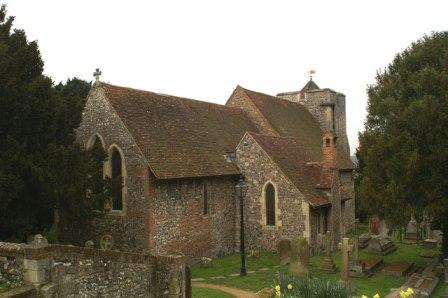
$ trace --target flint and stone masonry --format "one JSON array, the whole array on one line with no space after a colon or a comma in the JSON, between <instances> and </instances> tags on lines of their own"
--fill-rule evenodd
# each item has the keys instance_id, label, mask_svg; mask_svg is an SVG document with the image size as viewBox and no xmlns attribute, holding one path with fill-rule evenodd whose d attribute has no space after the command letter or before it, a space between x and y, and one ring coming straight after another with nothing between
<instances>
[{"instance_id":1,"label":"flint and stone masonry","mask_svg":"<svg viewBox=\"0 0 448 298\"><path fill-rule=\"evenodd\" d=\"M246 222L247 246L256 249L275 250L277 242L284 238L305 237L316 252L326 228L332 232L336 243L354 222L353 165L349 159L345 123L345 96L328 89L319 89L313 82L299 92L285 93L275 97L237 87L225 106L172 96L110 85L98 81L93 86L88 97L81 125L77 132L79 142L88 148L98 141L110 156L113 149L120 153L123 179L122 210L113 210L103 219L95 223L96 229L93 235L86 235L86 239L93 239L96 248L102 235L112 235L115 249L131 252L149 252L159 254L181 254L186 256L188 262L194 262L203 257L216 257L238 251L240 230L239 223L239 199L235 195L235 185L242 174L250 187L244 202ZM275 226L266 226L267 209L264 195L267 182L275 187ZM330 131L337 141L333 156L334 164L324 171L325 151L324 132ZM110 176L112 164L109 160L105 162L104 174ZM331 184L325 182L330 176L334 178ZM255 139L264 140L262 145Z\"/></svg>"}]
</instances>

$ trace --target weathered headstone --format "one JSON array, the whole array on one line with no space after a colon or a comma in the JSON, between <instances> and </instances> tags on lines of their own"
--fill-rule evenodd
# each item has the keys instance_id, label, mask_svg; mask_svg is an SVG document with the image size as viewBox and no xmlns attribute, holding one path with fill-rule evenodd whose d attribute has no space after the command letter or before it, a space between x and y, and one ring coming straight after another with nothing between
<instances>
[{"instance_id":1,"label":"weathered headstone","mask_svg":"<svg viewBox=\"0 0 448 298\"><path fill-rule=\"evenodd\" d=\"M359 258L358 243L358 239L354 238L351 242L352 247L351 258L349 262L349 276L354 277L358 277L370 275L370 272L367 272L364 262L362 262Z\"/></svg>"},{"instance_id":2,"label":"weathered headstone","mask_svg":"<svg viewBox=\"0 0 448 298\"><path fill-rule=\"evenodd\" d=\"M209 268L213 267L213 260L211 258L205 257L201 257L200 260L200 264L199 264L201 268Z\"/></svg>"},{"instance_id":3,"label":"weathered headstone","mask_svg":"<svg viewBox=\"0 0 448 298\"><path fill-rule=\"evenodd\" d=\"M344 237L342 240L342 243L339 243L339 248L341 249L342 261L341 278L344 282L348 284L350 283L349 278L349 255L353 248L353 247L349 242L349 238Z\"/></svg>"},{"instance_id":4,"label":"weathered headstone","mask_svg":"<svg viewBox=\"0 0 448 298\"><path fill-rule=\"evenodd\" d=\"M302 237L298 237L291 242L291 259L289 267L289 273L294 276L301 276L299 277L308 276L309 271L310 248L306 239Z\"/></svg>"},{"instance_id":5,"label":"weathered headstone","mask_svg":"<svg viewBox=\"0 0 448 298\"><path fill-rule=\"evenodd\" d=\"M280 263L282 265L286 265L290 263L291 257L291 241L287 239L283 239L278 242L277 247L278 255L279 253Z\"/></svg>"},{"instance_id":6,"label":"weathered headstone","mask_svg":"<svg viewBox=\"0 0 448 298\"><path fill-rule=\"evenodd\" d=\"M88 248L94 248L94 242L91 240L87 240L85 243L85 247Z\"/></svg>"},{"instance_id":7,"label":"weathered headstone","mask_svg":"<svg viewBox=\"0 0 448 298\"><path fill-rule=\"evenodd\" d=\"M416 221L412 216L406 227L405 237L404 237L407 241L408 242L416 242L419 240L418 229L418 225Z\"/></svg>"},{"instance_id":8,"label":"weathered headstone","mask_svg":"<svg viewBox=\"0 0 448 298\"><path fill-rule=\"evenodd\" d=\"M48 240L40 234L30 236L27 240L28 244L30 244L34 246L44 246L48 245Z\"/></svg>"},{"instance_id":9,"label":"weathered headstone","mask_svg":"<svg viewBox=\"0 0 448 298\"><path fill-rule=\"evenodd\" d=\"M392 242L390 238L386 237L376 236L378 237L372 237L368 244L367 250L369 253L381 255L386 255L396 250L397 246Z\"/></svg>"},{"instance_id":10,"label":"weathered headstone","mask_svg":"<svg viewBox=\"0 0 448 298\"><path fill-rule=\"evenodd\" d=\"M388 237L389 233L389 229L387 224L385 220L380 220L379 225L379 235L382 237Z\"/></svg>"},{"instance_id":11,"label":"weathered headstone","mask_svg":"<svg viewBox=\"0 0 448 298\"><path fill-rule=\"evenodd\" d=\"M333 261L332 256L332 250L333 238L329 230L325 235L325 256L321 264L321 269L326 271L330 271L332 272L336 271L336 266Z\"/></svg>"},{"instance_id":12,"label":"weathered headstone","mask_svg":"<svg viewBox=\"0 0 448 298\"><path fill-rule=\"evenodd\" d=\"M369 234L374 235L379 235L379 227L380 221L378 217L376 216L372 216L374 217L369 218Z\"/></svg>"}]
</instances>

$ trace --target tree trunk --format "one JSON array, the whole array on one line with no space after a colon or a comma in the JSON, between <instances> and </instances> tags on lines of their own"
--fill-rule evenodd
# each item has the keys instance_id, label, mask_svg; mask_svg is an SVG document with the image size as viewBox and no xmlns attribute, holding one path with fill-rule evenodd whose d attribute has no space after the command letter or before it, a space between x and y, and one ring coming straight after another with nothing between
<instances>
[{"instance_id":1,"label":"tree trunk","mask_svg":"<svg viewBox=\"0 0 448 298\"><path fill-rule=\"evenodd\" d=\"M441 251L442 253L441 258L442 260L448 258L448 213L443 213L440 218L441 224L441 228L443 235L442 242L442 246Z\"/></svg>"}]
</instances>

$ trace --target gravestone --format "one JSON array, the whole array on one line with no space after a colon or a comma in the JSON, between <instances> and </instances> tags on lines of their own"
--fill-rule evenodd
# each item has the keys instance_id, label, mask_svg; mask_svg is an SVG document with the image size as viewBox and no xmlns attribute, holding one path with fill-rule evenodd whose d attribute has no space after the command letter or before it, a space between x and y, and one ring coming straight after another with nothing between
<instances>
[{"instance_id":1,"label":"gravestone","mask_svg":"<svg viewBox=\"0 0 448 298\"><path fill-rule=\"evenodd\" d=\"M326 271L335 272L336 270L336 266L333 261L332 254L332 248L333 238L329 230L325 235L325 256L322 262L320 267L321 269Z\"/></svg>"},{"instance_id":2,"label":"gravestone","mask_svg":"<svg viewBox=\"0 0 448 298\"><path fill-rule=\"evenodd\" d=\"M369 233L365 233L365 234L360 235L358 241L358 246L359 248L363 248L367 247L368 243L371 239L372 237Z\"/></svg>"},{"instance_id":3,"label":"gravestone","mask_svg":"<svg viewBox=\"0 0 448 298\"><path fill-rule=\"evenodd\" d=\"M36 235L29 236L27 240L28 244L39 247L48 245L48 240L40 234L36 234Z\"/></svg>"},{"instance_id":4,"label":"gravestone","mask_svg":"<svg viewBox=\"0 0 448 298\"><path fill-rule=\"evenodd\" d=\"M406 242L410 243L411 242L416 242L419 240L418 229L418 225L416 221L412 216L411 219L408 223L406 227L405 235L404 239L405 237Z\"/></svg>"},{"instance_id":5,"label":"gravestone","mask_svg":"<svg viewBox=\"0 0 448 298\"><path fill-rule=\"evenodd\" d=\"M291 241L287 239L283 239L279 241L277 245L277 250L279 254L280 262L281 265L286 265L290 263L291 257Z\"/></svg>"},{"instance_id":6,"label":"gravestone","mask_svg":"<svg viewBox=\"0 0 448 298\"><path fill-rule=\"evenodd\" d=\"M359 258L358 243L358 239L354 238L351 242L352 247L351 258L349 262L349 276L352 277L356 277L369 276L372 274L365 269L365 263L360 260Z\"/></svg>"},{"instance_id":7,"label":"gravestone","mask_svg":"<svg viewBox=\"0 0 448 298\"><path fill-rule=\"evenodd\" d=\"M210 268L214 266L213 261L211 258L206 257L202 257L200 258L200 262L199 264L201 268Z\"/></svg>"},{"instance_id":8,"label":"gravestone","mask_svg":"<svg viewBox=\"0 0 448 298\"><path fill-rule=\"evenodd\" d=\"M341 251L342 261L341 275L341 279L348 285L350 284L349 275L349 255L352 250L353 250L353 246L349 242L349 238L344 237L342 240L342 243L339 243L339 247Z\"/></svg>"},{"instance_id":9,"label":"gravestone","mask_svg":"<svg viewBox=\"0 0 448 298\"><path fill-rule=\"evenodd\" d=\"M87 240L85 243L85 247L88 248L94 248L94 242L91 240Z\"/></svg>"},{"instance_id":10,"label":"gravestone","mask_svg":"<svg viewBox=\"0 0 448 298\"><path fill-rule=\"evenodd\" d=\"M368 244L367 250L369 253L381 255L386 255L396 250L397 246L393 243L389 237L375 236L377 237L372 237Z\"/></svg>"},{"instance_id":11,"label":"gravestone","mask_svg":"<svg viewBox=\"0 0 448 298\"><path fill-rule=\"evenodd\" d=\"M409 274L413 271L414 271L414 264L412 263L407 262L403 261L396 261L394 262L386 263L381 272L385 275L396 276L396 277L405 276Z\"/></svg>"},{"instance_id":12,"label":"gravestone","mask_svg":"<svg viewBox=\"0 0 448 298\"><path fill-rule=\"evenodd\" d=\"M309 271L310 248L306 239L302 237L299 237L291 241L291 258L289 268L289 273L294 276L303 277L308 275Z\"/></svg>"},{"instance_id":13,"label":"gravestone","mask_svg":"<svg viewBox=\"0 0 448 298\"><path fill-rule=\"evenodd\" d=\"M380 221L378 217L376 216L372 216L374 217L369 218L369 234L372 235L379 235L379 229Z\"/></svg>"},{"instance_id":14,"label":"gravestone","mask_svg":"<svg viewBox=\"0 0 448 298\"><path fill-rule=\"evenodd\" d=\"M412 274L403 286L409 288L416 290L420 293L420 297L432 297L432 294L437 285L439 281L439 278L435 276L435 275L431 268L427 267L422 274L416 273Z\"/></svg>"},{"instance_id":15,"label":"gravestone","mask_svg":"<svg viewBox=\"0 0 448 298\"><path fill-rule=\"evenodd\" d=\"M382 237L388 237L389 233L389 229L385 220L380 220L379 225L379 235Z\"/></svg>"}]
</instances>

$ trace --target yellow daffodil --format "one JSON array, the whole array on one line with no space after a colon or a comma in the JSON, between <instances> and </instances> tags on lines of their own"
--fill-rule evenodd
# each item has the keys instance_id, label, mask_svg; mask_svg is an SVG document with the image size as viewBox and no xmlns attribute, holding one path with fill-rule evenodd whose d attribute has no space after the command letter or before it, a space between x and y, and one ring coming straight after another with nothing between
<instances>
[{"instance_id":1,"label":"yellow daffodil","mask_svg":"<svg viewBox=\"0 0 448 298\"><path fill-rule=\"evenodd\" d=\"M281 295L280 289L279 291L276 291L276 296L280 297Z\"/></svg>"},{"instance_id":2,"label":"yellow daffodil","mask_svg":"<svg viewBox=\"0 0 448 298\"><path fill-rule=\"evenodd\" d=\"M369 298L365 295L362 295L361 298Z\"/></svg>"},{"instance_id":3,"label":"yellow daffodil","mask_svg":"<svg viewBox=\"0 0 448 298\"><path fill-rule=\"evenodd\" d=\"M278 285L275 287L275 291L279 292L280 290L280 285Z\"/></svg>"},{"instance_id":4,"label":"yellow daffodil","mask_svg":"<svg viewBox=\"0 0 448 298\"><path fill-rule=\"evenodd\" d=\"M412 288L408 288L407 291L410 295L414 294L414 292Z\"/></svg>"},{"instance_id":5,"label":"yellow daffodil","mask_svg":"<svg viewBox=\"0 0 448 298\"><path fill-rule=\"evenodd\" d=\"M288 284L287 288L290 290L293 288L292 284Z\"/></svg>"},{"instance_id":6,"label":"yellow daffodil","mask_svg":"<svg viewBox=\"0 0 448 298\"><path fill-rule=\"evenodd\" d=\"M377 292L373 297L374 298L380 298L380 296Z\"/></svg>"},{"instance_id":7,"label":"yellow daffodil","mask_svg":"<svg viewBox=\"0 0 448 298\"><path fill-rule=\"evenodd\" d=\"M406 294L408 293L402 290L400 291L400 295L402 298L406 298L408 295Z\"/></svg>"}]
</instances>

